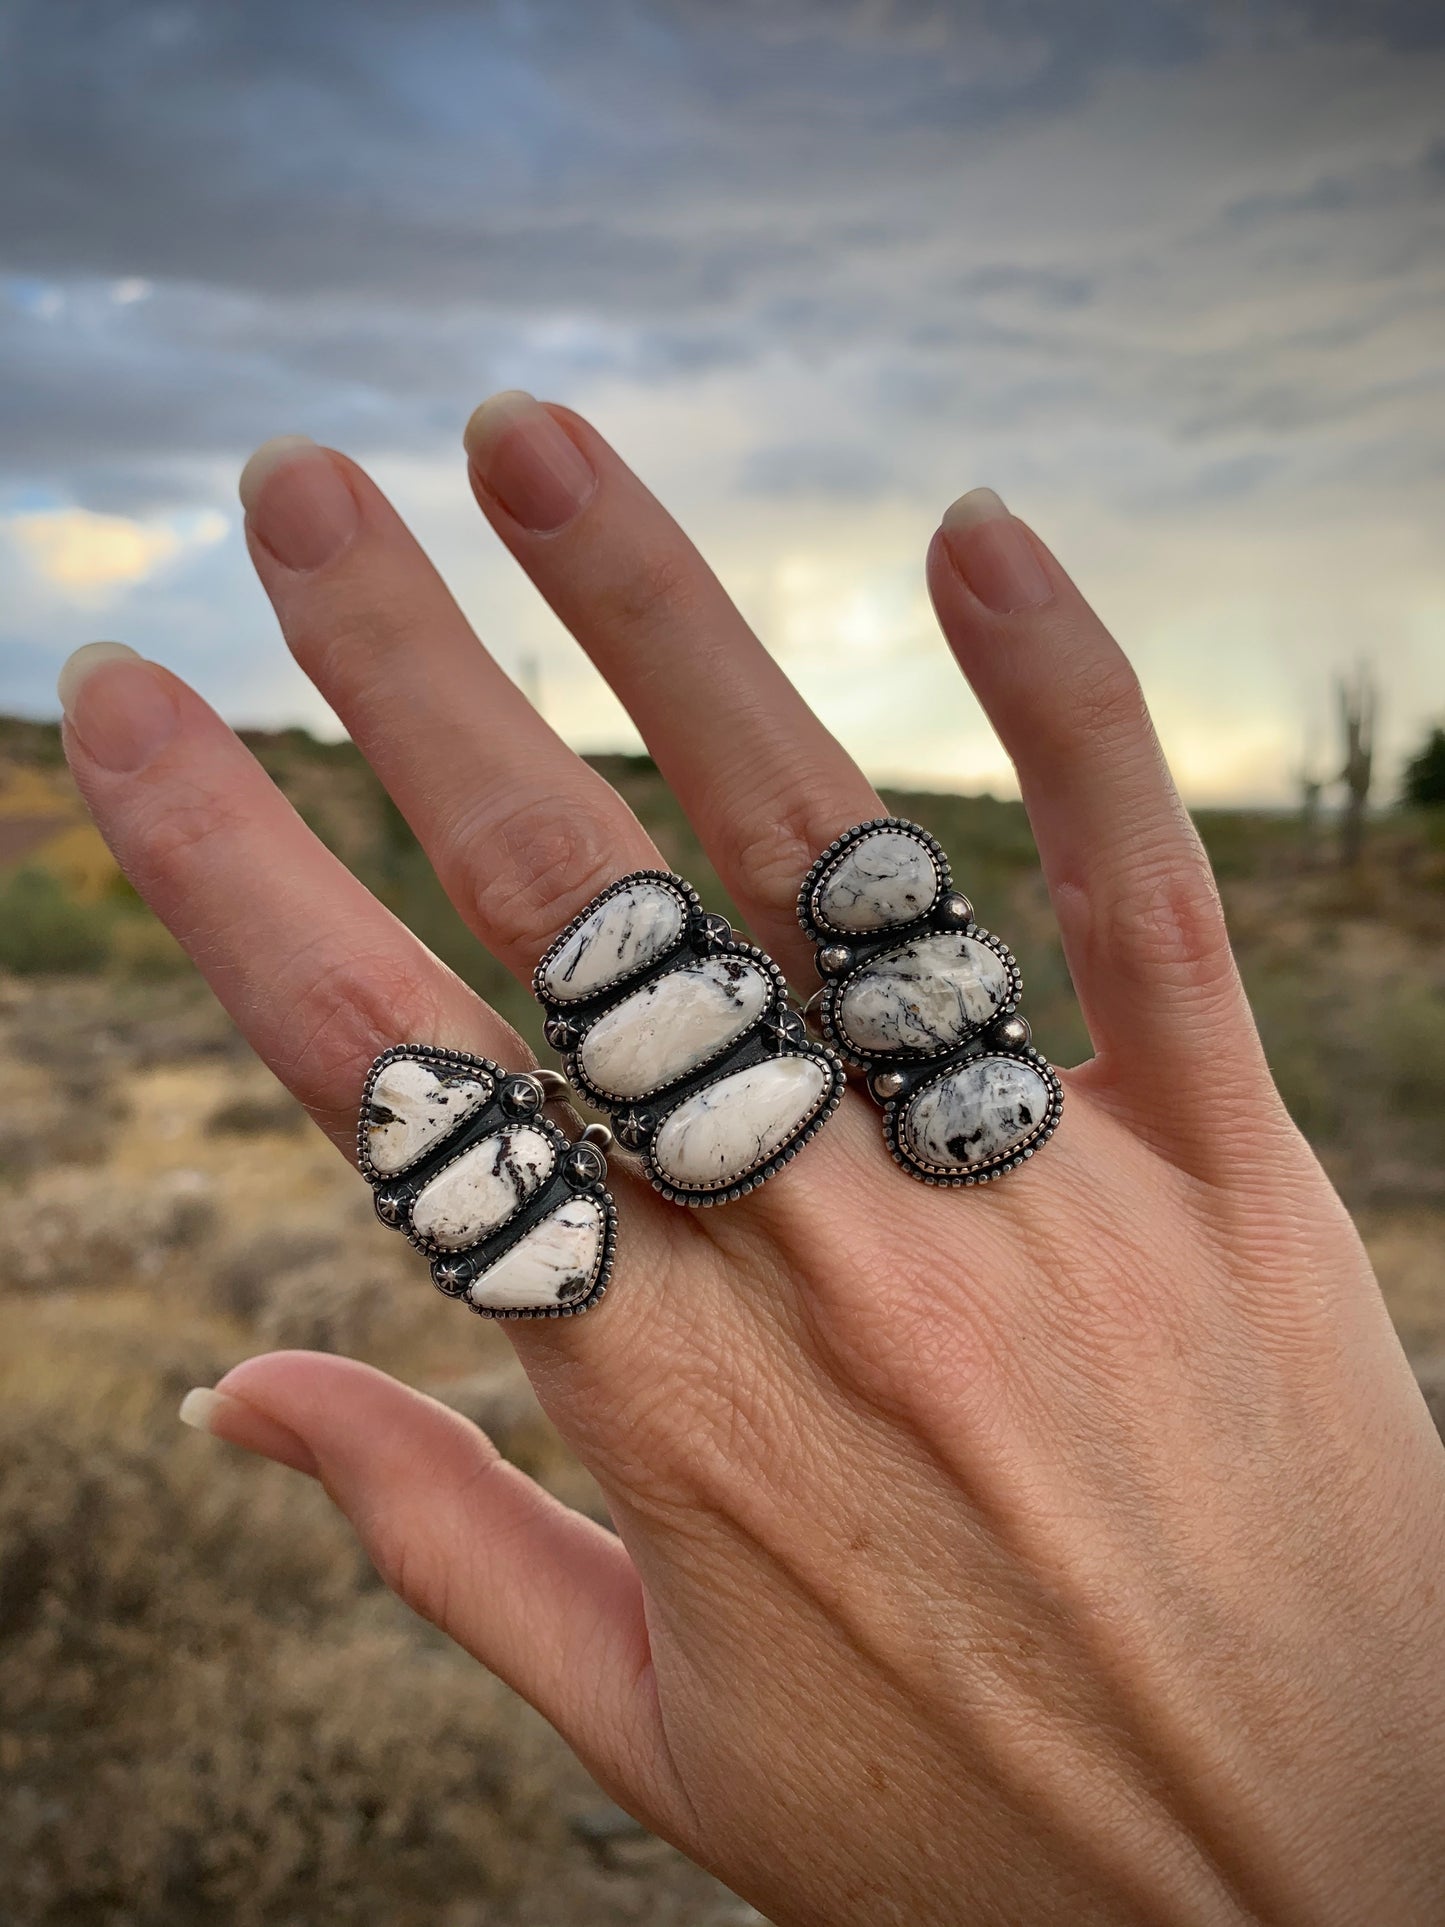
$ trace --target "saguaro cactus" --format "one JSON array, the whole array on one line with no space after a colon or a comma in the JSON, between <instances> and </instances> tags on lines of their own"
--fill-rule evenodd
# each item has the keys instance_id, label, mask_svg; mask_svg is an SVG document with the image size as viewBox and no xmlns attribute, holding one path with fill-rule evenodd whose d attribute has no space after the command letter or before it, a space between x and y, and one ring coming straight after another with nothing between
<instances>
[{"instance_id":1,"label":"saguaro cactus","mask_svg":"<svg viewBox=\"0 0 1445 1927\"><path fill-rule=\"evenodd\" d=\"M1339 779L1345 791L1341 823L1340 857L1343 868L1358 869L1364 862L1366 813L1373 772L1374 737L1379 694L1373 673L1361 663L1350 677L1340 677L1337 688L1340 721L1346 755Z\"/></svg>"}]
</instances>

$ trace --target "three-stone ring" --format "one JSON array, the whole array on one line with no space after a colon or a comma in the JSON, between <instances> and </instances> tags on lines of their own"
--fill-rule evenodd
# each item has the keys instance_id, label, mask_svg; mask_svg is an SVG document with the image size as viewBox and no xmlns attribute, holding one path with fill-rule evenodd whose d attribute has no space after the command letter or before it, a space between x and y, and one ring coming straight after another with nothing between
<instances>
[{"instance_id":1,"label":"three-stone ring","mask_svg":"<svg viewBox=\"0 0 1445 1927\"><path fill-rule=\"evenodd\" d=\"M593 1125L574 1140L543 1114L544 1103L566 1091L556 1072L509 1073L491 1060L426 1045L406 1044L387 1049L375 1060L365 1081L358 1136L358 1163L373 1188L377 1216L428 1256L436 1287L487 1317L522 1318L573 1316L594 1306L607 1287L615 1244L617 1211L606 1187L608 1131Z\"/></svg>"},{"instance_id":2,"label":"three-stone ring","mask_svg":"<svg viewBox=\"0 0 1445 1927\"><path fill-rule=\"evenodd\" d=\"M810 1039L778 967L763 951L736 938L725 918L706 911L693 887L667 871L641 871L623 878L593 899L553 943L536 967L533 991L547 1012L546 1036L562 1056L566 1079L587 1101L609 1113L618 1139L640 1155L652 1185L669 1200L699 1207L737 1199L782 1169L823 1126L841 1101L845 1073L837 1054Z\"/></svg>"},{"instance_id":3,"label":"three-stone ring","mask_svg":"<svg viewBox=\"0 0 1445 1927\"><path fill-rule=\"evenodd\" d=\"M1032 1043L1030 1028L1018 1013L1022 976L1007 945L976 923L969 900L954 890L947 857L938 842L919 826L899 818L878 818L848 830L816 858L798 896L798 917L825 985L818 998L822 1031L831 1046L867 1074L869 1091L883 1107L885 1140L894 1159L914 1177L933 1185L971 1185L999 1177L1032 1157L1057 1127L1064 1097L1058 1076Z\"/></svg>"}]
</instances>

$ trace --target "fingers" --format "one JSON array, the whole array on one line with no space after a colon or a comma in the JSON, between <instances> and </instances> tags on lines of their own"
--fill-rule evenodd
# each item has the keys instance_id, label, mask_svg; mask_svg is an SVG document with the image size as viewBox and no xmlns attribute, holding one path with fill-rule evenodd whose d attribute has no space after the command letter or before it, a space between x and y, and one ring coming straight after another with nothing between
<instances>
[{"instance_id":1,"label":"fingers","mask_svg":"<svg viewBox=\"0 0 1445 1927\"><path fill-rule=\"evenodd\" d=\"M233 732L181 680L116 643L79 650L63 673L64 738L73 773L99 827L125 873L199 966L249 1042L348 1156L354 1151L357 1108L367 1068L377 1053L396 1041L423 1041L473 1051L515 1066L529 1061L520 1041L332 856L303 823Z\"/></svg>"},{"instance_id":2,"label":"fingers","mask_svg":"<svg viewBox=\"0 0 1445 1927\"><path fill-rule=\"evenodd\" d=\"M595 430L573 413L509 392L482 405L467 428L467 447L477 500L509 548L624 702L754 934L781 959L801 964L805 951L793 917L798 885L814 857L841 830L882 810L874 790L760 644L683 531Z\"/></svg>"},{"instance_id":3,"label":"fingers","mask_svg":"<svg viewBox=\"0 0 1445 1927\"><path fill-rule=\"evenodd\" d=\"M615 1536L556 1501L502 1457L480 1431L457 1414L366 1365L331 1356L292 1351L253 1359L230 1372L215 1389L189 1394L182 1415L201 1430L317 1477L355 1528L385 1583L524 1697L560 1731L601 1781L655 1824L676 1828L656 1708L641 1587L630 1559Z\"/></svg>"},{"instance_id":4,"label":"fingers","mask_svg":"<svg viewBox=\"0 0 1445 1927\"><path fill-rule=\"evenodd\" d=\"M252 557L294 656L327 699L408 819L460 913L495 956L525 980L551 939L597 891L631 869L660 863L655 847L616 793L561 742L479 643L445 586L388 502L363 472L337 453L291 438L265 445L248 463L241 485Z\"/></svg>"},{"instance_id":5,"label":"fingers","mask_svg":"<svg viewBox=\"0 0 1445 1927\"><path fill-rule=\"evenodd\" d=\"M1214 1099L1213 1134L1227 1115L1256 1107L1263 1065L1207 859L1166 767L1136 677L1119 648L1047 549L990 491L980 489L951 508L928 553L928 580L943 631L1017 768L1081 1003L1107 1078L1193 1115L1204 1092Z\"/></svg>"}]
</instances>

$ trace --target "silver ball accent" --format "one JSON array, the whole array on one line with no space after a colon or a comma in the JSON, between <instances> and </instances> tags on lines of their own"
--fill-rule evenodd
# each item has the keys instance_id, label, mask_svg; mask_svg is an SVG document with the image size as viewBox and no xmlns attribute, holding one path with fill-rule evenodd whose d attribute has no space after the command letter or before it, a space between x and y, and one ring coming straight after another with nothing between
<instances>
[{"instance_id":1,"label":"silver ball accent","mask_svg":"<svg viewBox=\"0 0 1445 1927\"><path fill-rule=\"evenodd\" d=\"M973 912L969 899L958 893L951 893L943 898L939 906L939 916L947 924L960 927L972 922Z\"/></svg>"},{"instance_id":2,"label":"silver ball accent","mask_svg":"<svg viewBox=\"0 0 1445 1927\"><path fill-rule=\"evenodd\" d=\"M897 1070L889 1070L877 1073L870 1079L870 1088L875 1098L881 1102L889 1102L901 1094L905 1087L907 1081L903 1073Z\"/></svg>"},{"instance_id":3,"label":"silver ball accent","mask_svg":"<svg viewBox=\"0 0 1445 1927\"><path fill-rule=\"evenodd\" d=\"M836 976L849 968L853 961L853 953L848 947L840 945L828 945L818 950L816 962L819 973L824 976Z\"/></svg>"},{"instance_id":4,"label":"silver ball accent","mask_svg":"<svg viewBox=\"0 0 1445 1927\"><path fill-rule=\"evenodd\" d=\"M590 1123L584 1129L578 1141L593 1145L605 1156L614 1141L614 1133L607 1125L600 1123Z\"/></svg>"},{"instance_id":5,"label":"silver ball accent","mask_svg":"<svg viewBox=\"0 0 1445 1927\"><path fill-rule=\"evenodd\" d=\"M1021 1015L1013 1014L1004 1019L995 1027L994 1034L996 1040L1000 1045L1014 1049L1025 1049L1031 1042L1031 1027Z\"/></svg>"}]
</instances>

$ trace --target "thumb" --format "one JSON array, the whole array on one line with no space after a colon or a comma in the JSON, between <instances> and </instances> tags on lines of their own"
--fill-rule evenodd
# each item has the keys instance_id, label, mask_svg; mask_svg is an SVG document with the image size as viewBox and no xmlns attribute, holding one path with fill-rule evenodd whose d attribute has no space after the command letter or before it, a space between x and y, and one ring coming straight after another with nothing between
<instances>
[{"instance_id":1,"label":"thumb","mask_svg":"<svg viewBox=\"0 0 1445 1927\"><path fill-rule=\"evenodd\" d=\"M676 1807L658 1718L640 1580L626 1550L612 1534L559 1502L502 1457L481 1431L452 1410L362 1363L326 1354L280 1351L244 1362L217 1384L188 1393L180 1416L196 1428L317 1478L353 1525L385 1584L520 1694L557 1728L607 1790L660 1831Z\"/></svg>"}]
</instances>

